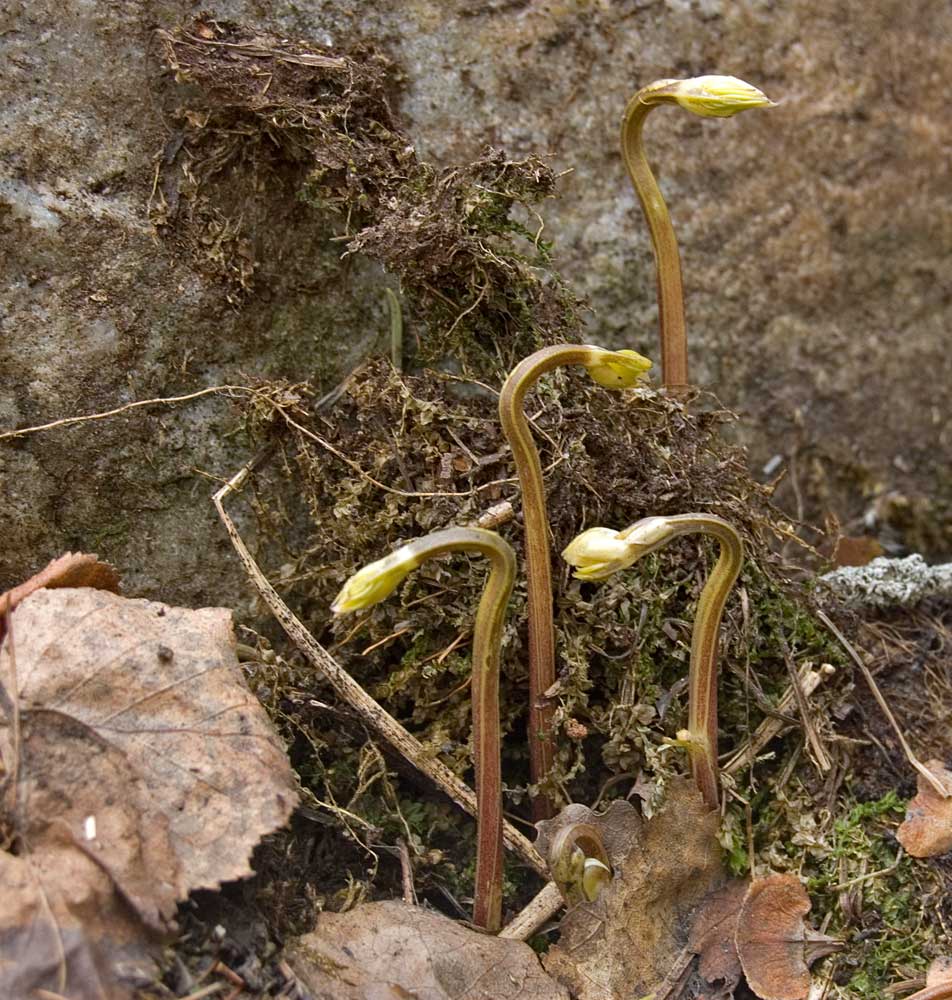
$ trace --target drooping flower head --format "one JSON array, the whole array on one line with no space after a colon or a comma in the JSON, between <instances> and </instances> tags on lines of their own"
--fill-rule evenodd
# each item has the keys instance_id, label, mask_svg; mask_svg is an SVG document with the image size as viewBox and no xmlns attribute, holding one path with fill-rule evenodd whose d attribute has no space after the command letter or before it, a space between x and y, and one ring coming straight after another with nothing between
<instances>
[{"instance_id":1,"label":"drooping flower head","mask_svg":"<svg viewBox=\"0 0 952 1000\"><path fill-rule=\"evenodd\" d=\"M387 598L407 576L412 571L420 565L420 561L411 548L405 545L381 559L367 565L362 568L347 580L330 608L336 616L369 607Z\"/></svg>"},{"instance_id":2,"label":"drooping flower head","mask_svg":"<svg viewBox=\"0 0 952 1000\"><path fill-rule=\"evenodd\" d=\"M660 545L668 536L669 532L667 519L662 517L648 517L621 531L600 527L593 527L581 533L562 552L562 558L576 569L575 578L588 581L604 579L630 566L640 558Z\"/></svg>"},{"instance_id":3,"label":"drooping flower head","mask_svg":"<svg viewBox=\"0 0 952 1000\"><path fill-rule=\"evenodd\" d=\"M592 347L591 361L584 362L586 369L594 381L603 386L615 389L630 388L638 384L652 366L652 362L634 350L611 351L596 347Z\"/></svg>"},{"instance_id":4,"label":"drooping flower head","mask_svg":"<svg viewBox=\"0 0 952 1000\"><path fill-rule=\"evenodd\" d=\"M773 106L773 102L758 89L742 80L731 76L707 75L689 79L676 81L671 88L671 95L680 106L693 113L705 117L729 117L750 108Z\"/></svg>"}]
</instances>

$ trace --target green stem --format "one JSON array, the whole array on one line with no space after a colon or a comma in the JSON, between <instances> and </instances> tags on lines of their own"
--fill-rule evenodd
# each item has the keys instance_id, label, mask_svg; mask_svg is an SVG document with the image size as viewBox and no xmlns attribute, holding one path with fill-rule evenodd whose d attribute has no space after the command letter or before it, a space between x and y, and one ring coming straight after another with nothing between
<instances>
[{"instance_id":1,"label":"green stem","mask_svg":"<svg viewBox=\"0 0 952 1000\"><path fill-rule=\"evenodd\" d=\"M645 119L656 104L673 101L670 90L673 81L658 81L641 89L630 99L623 116L621 132L621 148L626 167L649 228L656 263L662 376L664 386L677 392L684 390L688 385L687 343L681 263L677 241L667 206L649 164L643 148L643 128Z\"/></svg>"},{"instance_id":2,"label":"green stem","mask_svg":"<svg viewBox=\"0 0 952 1000\"><path fill-rule=\"evenodd\" d=\"M554 764L555 744L552 728L554 710L544 694L556 680L549 529L541 463L524 411L525 396L543 374L560 366L582 364L591 359L593 348L583 345L558 345L544 348L522 361L508 376L499 397L499 413L504 433L511 447L522 494L528 597L529 662L529 717L528 724L531 778L534 783L542 783ZM550 818L555 808L549 797L541 793L532 802L535 821Z\"/></svg>"},{"instance_id":3,"label":"green stem","mask_svg":"<svg viewBox=\"0 0 952 1000\"><path fill-rule=\"evenodd\" d=\"M689 721L690 751L694 778L706 804L713 809L719 805L717 688L718 672L718 639L724 605L742 567L744 550L740 535L729 523L716 516L703 514L687 514L664 518L667 531L640 552L639 557L665 546L676 537L687 534L699 533L712 536L719 541L719 557L699 596L692 635L689 675ZM624 538L632 534L641 521L619 533Z\"/></svg>"},{"instance_id":4,"label":"green stem","mask_svg":"<svg viewBox=\"0 0 952 1000\"><path fill-rule=\"evenodd\" d=\"M472 691L473 749L477 806L477 843L473 922L494 934L501 928L503 865L501 751L499 693L500 653L507 606L515 580L516 558L512 548L496 533L480 529L450 528L409 542L406 547L420 561L451 552L474 552L489 558L490 572L476 615L472 654Z\"/></svg>"}]
</instances>

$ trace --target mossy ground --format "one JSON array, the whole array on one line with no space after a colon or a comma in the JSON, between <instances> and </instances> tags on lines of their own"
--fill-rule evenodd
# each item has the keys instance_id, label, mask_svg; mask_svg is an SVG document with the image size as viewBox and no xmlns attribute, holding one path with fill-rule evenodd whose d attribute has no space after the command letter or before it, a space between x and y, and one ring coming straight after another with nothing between
<instances>
[{"instance_id":1,"label":"mossy ground","mask_svg":"<svg viewBox=\"0 0 952 1000\"><path fill-rule=\"evenodd\" d=\"M391 600L351 619L332 621L328 609L338 588L356 569L412 537L452 524L469 524L504 500L515 513L497 529L521 551L519 492L496 414L496 396L513 363L543 345L582 338L579 305L551 268L550 248L539 239L538 203L553 193L554 176L540 160L511 161L492 149L474 163L438 173L419 161L391 113L389 99L399 80L382 55L363 48L312 56L308 47L206 19L166 38L168 61L193 88L182 144L200 181L188 198L213 200L215 177L233 158L279 151L302 208L336 217L342 248L369 256L398 278L407 325L403 370L372 359L353 372L330 406L318 403L327 387L309 379L285 388L281 405L259 405L245 415L250 444L275 448L271 463L293 482L292 496L252 493L263 547L284 549L283 565L265 566L274 584L340 664L452 768L470 777L469 639L485 571L478 561L461 559L425 564ZM913 978L936 953L949 918L943 864L899 858L893 836L910 771L896 760L896 787L884 787L856 770L869 744L854 720L864 711L845 656L814 616L806 580L820 562L723 436L733 416L709 396L678 402L651 388L616 394L591 384L579 370L546 378L527 404L546 473L553 552L590 525L623 526L645 515L705 511L729 519L744 536L748 560L722 625L721 749L738 748L775 709L795 667L830 663L837 671L811 700L811 722L832 763L821 772L806 749L799 717L735 780L726 806L722 841L734 871L790 870L809 877L815 922L843 936L847 949L830 962L832 996L874 998L898 978ZM306 801L292 827L263 846L252 891L270 940L306 929L312 910L400 894L400 844L408 851L418 898L455 915L465 916L472 887L473 826L381 743L284 642L248 633L250 681L286 737ZM715 553L706 543L684 540L611 583L581 585L555 564L559 678L554 692L559 762L547 791L559 798L590 803L637 789L648 805L685 761L671 742L685 721L685 677L694 605ZM527 827L525 580L514 591L503 649L502 688L506 809ZM187 251L201 255L206 212L188 211L169 230ZM541 886L535 875L510 862L505 906L514 911ZM937 681L917 705L948 706L949 668L935 662ZM246 292L240 260L219 262L240 295ZM923 636L906 642L907 666L922 654ZM271 75L266 96L261 88L263 58ZM305 535L286 530L306 519Z\"/></svg>"}]
</instances>

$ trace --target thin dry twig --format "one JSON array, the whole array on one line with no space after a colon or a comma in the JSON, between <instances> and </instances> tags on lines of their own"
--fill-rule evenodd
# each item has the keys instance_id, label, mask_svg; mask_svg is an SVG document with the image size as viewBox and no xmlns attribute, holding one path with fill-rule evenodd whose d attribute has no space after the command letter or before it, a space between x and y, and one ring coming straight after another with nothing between
<instances>
[{"instance_id":1,"label":"thin dry twig","mask_svg":"<svg viewBox=\"0 0 952 1000\"><path fill-rule=\"evenodd\" d=\"M893 729L908 761L915 770L925 778L938 795L944 798L952 797L952 791L948 790L938 778L923 764L919 760L913 752L867 665L855 648L822 610L817 609L816 614L840 643L863 675L874 697Z\"/></svg>"},{"instance_id":2,"label":"thin dry twig","mask_svg":"<svg viewBox=\"0 0 952 1000\"><path fill-rule=\"evenodd\" d=\"M169 405L192 400L206 395L231 391L242 392L254 395L265 395L249 387L232 385L207 387L189 394L173 397L161 397L131 402L110 410L93 414L59 419L48 423L10 431L0 432L0 441L17 438L62 427L100 420L117 415L130 410L153 405Z\"/></svg>"},{"instance_id":3,"label":"thin dry twig","mask_svg":"<svg viewBox=\"0 0 952 1000\"><path fill-rule=\"evenodd\" d=\"M781 634L780 639L781 650L791 681L790 689L796 702L808 743L812 752L813 759L821 775L830 770L832 765L813 722L812 714L792 655L785 639Z\"/></svg>"},{"instance_id":4,"label":"thin dry twig","mask_svg":"<svg viewBox=\"0 0 952 1000\"><path fill-rule=\"evenodd\" d=\"M243 566L261 597L294 643L313 665L325 676L339 696L344 700L373 728L378 732L416 768L428 777L459 806L475 817L477 809L475 793L440 761L432 758L422 744L358 685L325 649L316 642L310 633L282 600L255 562L224 507L224 498L242 487L263 457L258 455L244 466L211 498ZM547 876L548 870L546 863L528 839L508 822L503 823L504 842L538 873Z\"/></svg>"},{"instance_id":5,"label":"thin dry twig","mask_svg":"<svg viewBox=\"0 0 952 1000\"><path fill-rule=\"evenodd\" d=\"M748 742L733 754L721 769L723 773L731 774L746 766L752 765L757 754L790 724L781 718L771 717L761 722ZM817 671L806 664L799 671L798 676L804 698L809 698L819 685L835 673L835 669L829 664L823 664ZM776 708L777 714L788 714L795 705L795 692L789 687L779 700Z\"/></svg>"}]
</instances>

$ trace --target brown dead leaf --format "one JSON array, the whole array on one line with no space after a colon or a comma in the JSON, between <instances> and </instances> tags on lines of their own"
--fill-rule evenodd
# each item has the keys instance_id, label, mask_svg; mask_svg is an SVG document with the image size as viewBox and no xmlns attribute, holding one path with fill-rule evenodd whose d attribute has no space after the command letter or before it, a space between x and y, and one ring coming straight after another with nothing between
<instances>
[{"instance_id":1,"label":"brown dead leaf","mask_svg":"<svg viewBox=\"0 0 952 1000\"><path fill-rule=\"evenodd\" d=\"M690 950L699 956L699 971L707 983L711 984L722 980L729 993L741 978L742 970L735 943L735 936L738 918L750 882L744 879L734 879L707 896L695 916L688 943Z\"/></svg>"},{"instance_id":2,"label":"brown dead leaf","mask_svg":"<svg viewBox=\"0 0 952 1000\"><path fill-rule=\"evenodd\" d=\"M0 718L0 757L6 768L0 828L12 853L0 853L5 893L0 898L0 997L20 998L42 988L77 999L128 996L119 982L148 966L148 946L170 928L176 902L192 890L249 874L248 855L261 837L285 822L296 799L289 762L260 705L246 688L237 663L229 611L221 609L186 610L91 589L39 590L24 600L12 618L13 633L0 649L4 712ZM16 677L16 699L9 697Z\"/></svg>"},{"instance_id":3,"label":"brown dead leaf","mask_svg":"<svg viewBox=\"0 0 952 1000\"><path fill-rule=\"evenodd\" d=\"M587 810L570 814L569 821L599 825L615 874L595 902L576 905L563 918L561 938L544 959L545 968L581 1000L613 1000L617 997L642 997L656 992L675 969L687 969L684 963L692 915L707 894L725 881L717 838L718 812L707 809L690 779L670 781L667 796L660 810L647 821L627 802L615 801L602 817ZM564 815L540 825L540 847L554 838Z\"/></svg>"},{"instance_id":4,"label":"brown dead leaf","mask_svg":"<svg viewBox=\"0 0 952 1000\"><path fill-rule=\"evenodd\" d=\"M914 857L921 858L937 856L952 850L952 797L942 797L920 774L917 794L908 804L905 820L898 829L897 838L905 850ZM952 792L952 774L940 760L934 759L925 762L925 767Z\"/></svg>"},{"instance_id":5,"label":"brown dead leaf","mask_svg":"<svg viewBox=\"0 0 952 1000\"><path fill-rule=\"evenodd\" d=\"M804 920L811 907L809 897L796 875L769 875L750 884L738 917L735 938L737 951L748 985L761 1000L802 1000L810 994L811 980L809 967L815 961L842 948L841 942L815 931Z\"/></svg>"},{"instance_id":6,"label":"brown dead leaf","mask_svg":"<svg viewBox=\"0 0 952 1000\"><path fill-rule=\"evenodd\" d=\"M928 968L926 976L926 985L929 987L935 987L946 984L952 984L952 957L946 956L941 956L933 961Z\"/></svg>"},{"instance_id":7,"label":"brown dead leaf","mask_svg":"<svg viewBox=\"0 0 952 1000\"><path fill-rule=\"evenodd\" d=\"M315 931L289 944L285 954L294 971L318 1000L505 1000L569 1000L567 991L544 973L533 950L522 942L480 934L442 915L398 901L363 904L344 914L326 913L319 915Z\"/></svg>"},{"instance_id":8,"label":"brown dead leaf","mask_svg":"<svg viewBox=\"0 0 952 1000\"><path fill-rule=\"evenodd\" d=\"M50 562L46 567L23 583L0 595L0 642L5 634L6 622L5 615L7 610L12 611L31 593L44 588L89 587L118 593L120 582L118 572L112 565L99 561L95 554L67 553Z\"/></svg>"}]
</instances>

